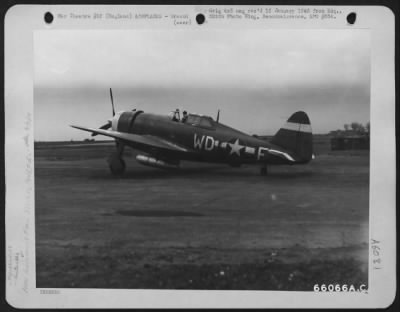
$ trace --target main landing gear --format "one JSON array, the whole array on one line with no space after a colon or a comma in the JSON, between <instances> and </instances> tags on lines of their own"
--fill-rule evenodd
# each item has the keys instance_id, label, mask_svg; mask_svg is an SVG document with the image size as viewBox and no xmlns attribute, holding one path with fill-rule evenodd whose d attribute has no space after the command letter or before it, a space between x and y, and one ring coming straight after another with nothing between
<instances>
[{"instance_id":1,"label":"main landing gear","mask_svg":"<svg viewBox=\"0 0 400 312\"><path fill-rule=\"evenodd\" d=\"M125 172L126 166L125 162L122 157L123 149L124 147L122 143L117 142L117 152L112 153L107 160L108 162L111 173L116 176L120 176Z\"/></svg>"},{"instance_id":2,"label":"main landing gear","mask_svg":"<svg viewBox=\"0 0 400 312\"><path fill-rule=\"evenodd\" d=\"M268 174L268 169L266 164L264 165L260 168L260 175L263 176L267 176Z\"/></svg>"},{"instance_id":3,"label":"main landing gear","mask_svg":"<svg viewBox=\"0 0 400 312\"><path fill-rule=\"evenodd\" d=\"M118 176L122 175L124 173L126 166L125 162L122 157L120 157L118 153L112 153L108 159L109 168L113 175Z\"/></svg>"}]
</instances>

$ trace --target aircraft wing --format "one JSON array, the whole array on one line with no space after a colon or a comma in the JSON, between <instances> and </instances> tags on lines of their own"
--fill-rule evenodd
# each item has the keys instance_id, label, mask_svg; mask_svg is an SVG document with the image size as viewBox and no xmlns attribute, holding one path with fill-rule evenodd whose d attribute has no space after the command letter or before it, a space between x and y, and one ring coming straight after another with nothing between
<instances>
[{"instance_id":1,"label":"aircraft wing","mask_svg":"<svg viewBox=\"0 0 400 312\"><path fill-rule=\"evenodd\" d=\"M144 145L160 149L173 151L178 152L192 152L192 150L186 148L164 139L155 136L147 135L141 135L121 132L109 130L90 128L83 127L71 125L71 127L81 130L102 135L110 137L131 143Z\"/></svg>"}]
</instances>

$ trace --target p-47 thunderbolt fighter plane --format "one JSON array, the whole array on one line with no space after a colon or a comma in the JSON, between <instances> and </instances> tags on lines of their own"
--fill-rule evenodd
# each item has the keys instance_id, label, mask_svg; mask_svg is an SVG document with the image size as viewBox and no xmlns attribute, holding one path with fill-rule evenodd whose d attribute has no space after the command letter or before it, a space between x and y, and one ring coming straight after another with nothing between
<instances>
[{"instance_id":1,"label":"p-47 thunderbolt fighter plane","mask_svg":"<svg viewBox=\"0 0 400 312\"><path fill-rule=\"evenodd\" d=\"M216 121L208 116L189 114L184 122L168 116L146 113L140 110L124 111L115 113L111 90L110 88L113 117L104 125L99 128L89 128L77 126L71 127L90 132L94 135L102 135L114 138L116 142L116 152L109 157L108 161L112 174L121 175L125 169L125 163L122 157L125 145L143 152L135 157L140 164L161 168L179 168L180 160L219 163L226 163L234 167L238 167L242 164L260 164L260 175L267 175L267 165L291 164L307 164L313 157L312 133L309 118L305 112L299 111L293 114L271 140L267 141L244 133L227 126L219 122L219 113Z\"/></svg>"}]
</instances>

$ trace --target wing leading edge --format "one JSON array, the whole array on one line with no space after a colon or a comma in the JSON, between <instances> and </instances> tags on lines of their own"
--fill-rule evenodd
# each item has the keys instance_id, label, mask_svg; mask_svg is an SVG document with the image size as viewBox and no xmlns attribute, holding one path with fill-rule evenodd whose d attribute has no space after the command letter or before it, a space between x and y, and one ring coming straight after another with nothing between
<instances>
[{"instance_id":1,"label":"wing leading edge","mask_svg":"<svg viewBox=\"0 0 400 312\"><path fill-rule=\"evenodd\" d=\"M177 152L190 152L192 151L184 147L178 145L169 141L155 136L147 135L141 135L129 133L124 133L116 131L106 130L102 129L88 128L79 126L71 125L71 127L81 130L110 137L124 141L129 143L140 144L160 149L172 151Z\"/></svg>"}]
</instances>

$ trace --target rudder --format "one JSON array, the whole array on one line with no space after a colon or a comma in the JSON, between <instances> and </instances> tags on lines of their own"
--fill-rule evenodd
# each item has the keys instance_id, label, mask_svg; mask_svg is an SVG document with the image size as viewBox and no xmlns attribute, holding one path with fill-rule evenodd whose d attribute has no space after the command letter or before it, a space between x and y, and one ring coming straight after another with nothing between
<instances>
[{"instance_id":1,"label":"rudder","mask_svg":"<svg viewBox=\"0 0 400 312\"><path fill-rule=\"evenodd\" d=\"M278 130L278 131L271 141L271 143L286 149L294 153L297 157L299 162L308 162L312 159L313 153L313 144L312 131L310 122L309 118L306 113L302 111L298 111L291 116L287 121L283 127Z\"/></svg>"}]
</instances>

